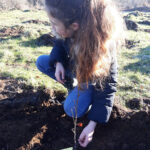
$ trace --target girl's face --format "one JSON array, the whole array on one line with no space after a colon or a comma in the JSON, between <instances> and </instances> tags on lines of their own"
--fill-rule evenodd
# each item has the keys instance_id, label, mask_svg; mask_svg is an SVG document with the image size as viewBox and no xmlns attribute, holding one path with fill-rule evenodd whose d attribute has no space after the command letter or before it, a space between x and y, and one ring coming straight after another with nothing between
<instances>
[{"instance_id":1,"label":"girl's face","mask_svg":"<svg viewBox=\"0 0 150 150\"><path fill-rule=\"evenodd\" d=\"M54 36L65 39L66 38L71 38L76 30L78 29L78 24L77 23L73 23L68 29L66 29L63 23L59 20L55 18L50 15L48 15L51 23L52 28L52 32L56 35Z\"/></svg>"}]
</instances>

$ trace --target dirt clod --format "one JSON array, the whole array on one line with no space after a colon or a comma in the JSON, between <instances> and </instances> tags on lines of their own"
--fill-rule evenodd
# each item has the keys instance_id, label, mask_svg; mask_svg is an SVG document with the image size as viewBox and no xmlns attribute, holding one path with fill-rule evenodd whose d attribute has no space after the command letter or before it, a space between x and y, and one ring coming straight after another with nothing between
<instances>
[{"instance_id":1,"label":"dirt clod","mask_svg":"<svg viewBox=\"0 0 150 150\"><path fill-rule=\"evenodd\" d=\"M10 36L14 38L20 37L24 32L24 27L22 26L14 26L12 27L2 28L0 31L0 37L5 37Z\"/></svg>"}]
</instances>

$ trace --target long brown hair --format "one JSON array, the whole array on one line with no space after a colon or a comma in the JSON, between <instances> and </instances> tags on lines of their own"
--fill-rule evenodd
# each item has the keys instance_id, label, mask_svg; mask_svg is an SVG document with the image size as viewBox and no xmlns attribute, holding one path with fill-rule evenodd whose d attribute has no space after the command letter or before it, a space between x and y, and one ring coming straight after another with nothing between
<instances>
[{"instance_id":1,"label":"long brown hair","mask_svg":"<svg viewBox=\"0 0 150 150\"><path fill-rule=\"evenodd\" d=\"M74 36L74 41L70 50L71 57L75 62L75 69L76 75L78 82L79 88L82 83L87 82L99 81L101 86L104 80L109 76L109 72L111 63L111 59L112 55L115 55L116 51L120 46L123 39L124 23L122 18L119 12L111 0L45 0L47 8L49 12L53 17L58 19L64 23L65 27L69 27L73 22L77 22L79 24L79 28L76 32ZM110 47L111 44L114 47Z\"/></svg>"}]
</instances>

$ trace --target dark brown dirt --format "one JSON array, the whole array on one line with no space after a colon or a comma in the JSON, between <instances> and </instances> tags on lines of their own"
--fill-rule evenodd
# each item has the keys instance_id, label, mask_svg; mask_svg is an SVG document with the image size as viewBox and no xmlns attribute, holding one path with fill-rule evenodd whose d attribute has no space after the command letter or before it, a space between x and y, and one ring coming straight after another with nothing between
<instances>
[{"instance_id":1,"label":"dark brown dirt","mask_svg":"<svg viewBox=\"0 0 150 150\"><path fill-rule=\"evenodd\" d=\"M36 44L39 46L50 46L48 45L53 46L54 45L54 41L55 39L50 32L49 34L45 34L41 35L37 40L36 38Z\"/></svg>"},{"instance_id":2,"label":"dark brown dirt","mask_svg":"<svg viewBox=\"0 0 150 150\"><path fill-rule=\"evenodd\" d=\"M22 26L12 26L14 27L10 27L2 28L0 31L0 35L1 39L3 37L9 37L10 36L14 38L16 37L16 38L21 36L24 32L23 29L24 31L24 27Z\"/></svg>"},{"instance_id":3,"label":"dark brown dirt","mask_svg":"<svg viewBox=\"0 0 150 150\"><path fill-rule=\"evenodd\" d=\"M126 48L130 49L137 46L138 43L140 43L140 41L127 40L125 40L125 44Z\"/></svg>"},{"instance_id":4,"label":"dark brown dirt","mask_svg":"<svg viewBox=\"0 0 150 150\"><path fill-rule=\"evenodd\" d=\"M50 26L50 23L46 21L34 20L29 20L27 21L21 22L25 24L28 23L39 24L43 24L47 26Z\"/></svg>"},{"instance_id":5,"label":"dark brown dirt","mask_svg":"<svg viewBox=\"0 0 150 150\"><path fill-rule=\"evenodd\" d=\"M54 91L42 90L40 89L35 92L33 88L25 85L22 82L9 79L0 78L0 144L0 150L58 150L66 148L73 147L74 144L73 139L73 123L72 119L66 116L63 110L63 108L59 101L63 101L64 97L63 93L59 93L55 99L51 98L55 95ZM86 149L89 150L150 150L150 114L149 110L141 111L133 111L125 109L120 106L115 105L109 123L105 125L99 124L96 129L93 141L89 145ZM77 135L79 135L84 127L88 122L86 115L84 117L79 119L78 122L83 122L83 127L77 126ZM78 146L77 150L81 150L82 148ZM150 104L148 99L146 103Z\"/></svg>"}]
</instances>

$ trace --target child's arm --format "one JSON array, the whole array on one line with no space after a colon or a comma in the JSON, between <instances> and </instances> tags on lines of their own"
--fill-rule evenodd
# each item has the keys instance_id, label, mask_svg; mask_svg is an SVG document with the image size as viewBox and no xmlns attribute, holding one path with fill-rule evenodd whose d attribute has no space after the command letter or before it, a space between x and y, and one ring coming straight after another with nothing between
<instances>
[{"instance_id":1,"label":"child's arm","mask_svg":"<svg viewBox=\"0 0 150 150\"><path fill-rule=\"evenodd\" d=\"M79 144L83 147L85 147L89 144L88 143L92 141L93 136L95 129L95 128L97 124L96 122L92 121L90 121L86 127L85 127L80 135L79 139L78 140Z\"/></svg>"},{"instance_id":2,"label":"child's arm","mask_svg":"<svg viewBox=\"0 0 150 150\"><path fill-rule=\"evenodd\" d=\"M104 123L108 122L112 109L115 95L117 83L117 60L115 56L112 58L112 62L110 70L110 79L106 84L106 86L104 90L97 90L95 87L93 95L93 101L91 109L88 114L88 119L91 120L96 121L94 122Z\"/></svg>"},{"instance_id":3,"label":"child's arm","mask_svg":"<svg viewBox=\"0 0 150 150\"><path fill-rule=\"evenodd\" d=\"M112 63L110 71L110 75L111 79L107 84L106 89L105 87L104 91L96 90L95 88L93 95L94 93L92 106L90 112L89 110L88 119L90 120L88 125L84 128L79 138L79 142L82 147L86 147L88 144L88 143L92 141L93 136L97 122L100 123L104 123L108 122L111 112L113 106L114 98L116 90L117 78L117 63L116 58L115 56L112 60Z\"/></svg>"},{"instance_id":4,"label":"child's arm","mask_svg":"<svg viewBox=\"0 0 150 150\"><path fill-rule=\"evenodd\" d=\"M66 66L67 60L67 54L63 45L64 43L63 42L65 41L57 39L55 42L54 46L50 54L50 66L56 67L55 66L57 62L59 62L63 64L63 66Z\"/></svg>"},{"instance_id":5,"label":"child's arm","mask_svg":"<svg viewBox=\"0 0 150 150\"><path fill-rule=\"evenodd\" d=\"M58 62L56 64L55 76L58 82L62 83L63 84L64 84L65 78L65 70L62 64Z\"/></svg>"}]
</instances>

